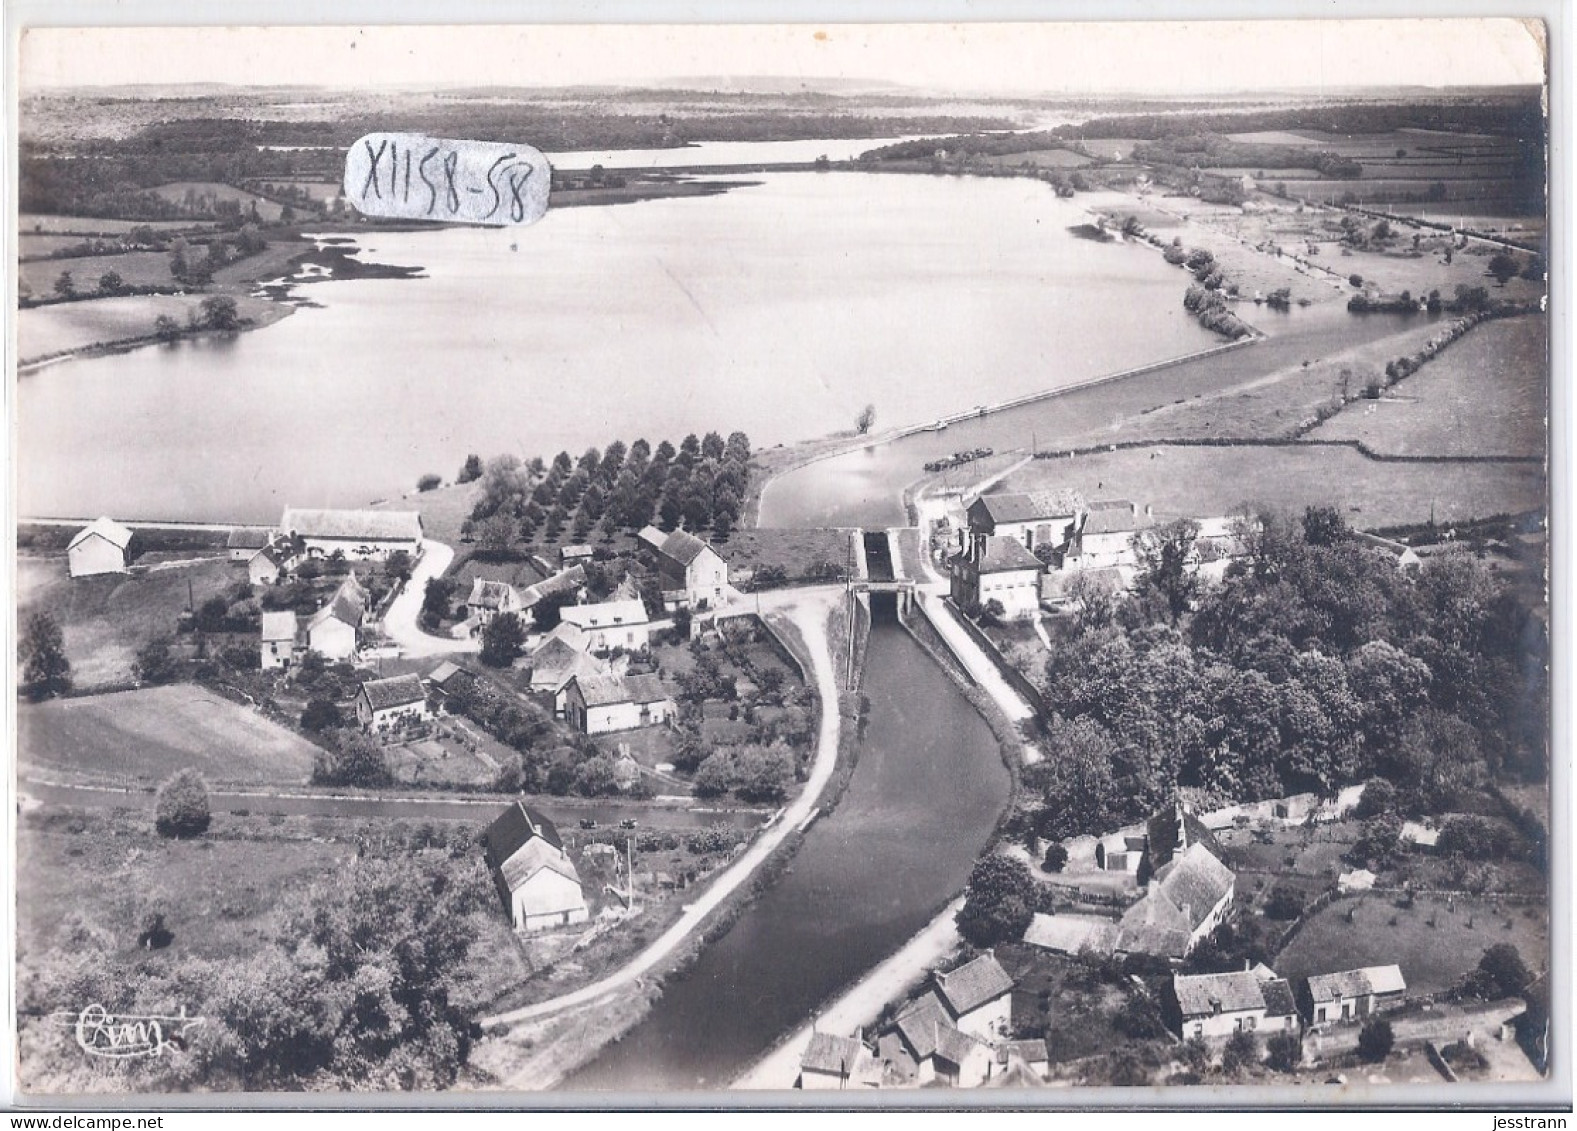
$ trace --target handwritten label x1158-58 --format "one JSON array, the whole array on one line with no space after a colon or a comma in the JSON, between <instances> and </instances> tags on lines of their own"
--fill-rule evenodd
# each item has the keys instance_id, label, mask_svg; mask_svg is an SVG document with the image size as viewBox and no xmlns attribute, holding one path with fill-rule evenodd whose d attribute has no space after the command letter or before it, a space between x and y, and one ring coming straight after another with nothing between
<instances>
[{"instance_id":1,"label":"handwritten label x1158-58","mask_svg":"<svg viewBox=\"0 0 1577 1131\"><path fill-rule=\"evenodd\" d=\"M552 169L543 154L534 147L464 140L447 140L406 133L373 133L356 141L347 155L343 189L349 202L366 216L505 226L530 224L543 217L547 207Z\"/></svg>"}]
</instances>

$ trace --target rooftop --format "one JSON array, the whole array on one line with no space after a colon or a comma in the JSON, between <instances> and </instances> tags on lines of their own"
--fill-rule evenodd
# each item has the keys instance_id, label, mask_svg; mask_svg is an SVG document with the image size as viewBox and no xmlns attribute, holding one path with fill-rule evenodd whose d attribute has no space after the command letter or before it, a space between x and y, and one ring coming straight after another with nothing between
<instances>
[{"instance_id":1,"label":"rooftop","mask_svg":"<svg viewBox=\"0 0 1577 1131\"><path fill-rule=\"evenodd\" d=\"M648 674L622 677L610 675L576 675L572 683L580 688L581 695L588 707L607 706L625 703L643 704L660 702L668 698L658 676Z\"/></svg>"},{"instance_id":2,"label":"rooftop","mask_svg":"<svg viewBox=\"0 0 1577 1131\"><path fill-rule=\"evenodd\" d=\"M1262 1010L1266 1005L1262 982L1251 970L1234 972L1174 976L1173 987L1184 1018L1207 1016L1217 1012L1230 1013L1248 1010Z\"/></svg>"},{"instance_id":3,"label":"rooftop","mask_svg":"<svg viewBox=\"0 0 1577 1131\"><path fill-rule=\"evenodd\" d=\"M1016 538L1000 536L986 536L977 567L981 574L1031 569L1040 570L1044 564L1028 550Z\"/></svg>"},{"instance_id":4,"label":"rooftop","mask_svg":"<svg viewBox=\"0 0 1577 1131\"><path fill-rule=\"evenodd\" d=\"M586 605L566 606L560 609L560 620L585 629L594 629L615 626L647 624L649 620L644 603L637 599L604 602Z\"/></svg>"},{"instance_id":5,"label":"rooftop","mask_svg":"<svg viewBox=\"0 0 1577 1131\"><path fill-rule=\"evenodd\" d=\"M127 527L106 516L92 521L75 535L68 544L68 549L73 548L88 538L94 536L100 537L123 550L128 546L134 533Z\"/></svg>"},{"instance_id":6,"label":"rooftop","mask_svg":"<svg viewBox=\"0 0 1577 1131\"><path fill-rule=\"evenodd\" d=\"M261 621L261 637L263 642L294 641L298 630L298 623L295 613L287 611L262 612Z\"/></svg>"},{"instance_id":7,"label":"rooftop","mask_svg":"<svg viewBox=\"0 0 1577 1131\"><path fill-rule=\"evenodd\" d=\"M1376 966L1325 974L1310 975L1308 982L1311 997L1316 1003L1377 994L1405 992L1406 984L1399 967L1395 965Z\"/></svg>"},{"instance_id":8,"label":"rooftop","mask_svg":"<svg viewBox=\"0 0 1577 1131\"><path fill-rule=\"evenodd\" d=\"M271 531L263 527L236 527L231 530L227 538L226 545L227 549L260 549L269 543L271 539Z\"/></svg>"},{"instance_id":9,"label":"rooftop","mask_svg":"<svg viewBox=\"0 0 1577 1131\"><path fill-rule=\"evenodd\" d=\"M860 1042L851 1037L843 1037L817 1031L812 1033L811 1039L801 1059L801 1070L829 1073L847 1077L854 1071L864 1049Z\"/></svg>"},{"instance_id":10,"label":"rooftop","mask_svg":"<svg viewBox=\"0 0 1577 1131\"><path fill-rule=\"evenodd\" d=\"M955 1015L964 1015L1012 990L1014 982L993 955L987 953L948 973L938 972L935 976L938 993Z\"/></svg>"},{"instance_id":11,"label":"rooftop","mask_svg":"<svg viewBox=\"0 0 1577 1131\"><path fill-rule=\"evenodd\" d=\"M286 507L280 523L281 531L307 537L375 541L421 541L422 533L420 514L414 511L306 509Z\"/></svg>"},{"instance_id":12,"label":"rooftop","mask_svg":"<svg viewBox=\"0 0 1577 1131\"><path fill-rule=\"evenodd\" d=\"M365 681L361 688L373 710L382 710L424 701L425 694L420 677L414 674L407 674L384 679Z\"/></svg>"},{"instance_id":13,"label":"rooftop","mask_svg":"<svg viewBox=\"0 0 1577 1131\"><path fill-rule=\"evenodd\" d=\"M1039 490L1026 492L983 495L977 500L994 523L1035 521L1039 519L1074 518L1083 508L1083 499L1077 491L1065 489L1053 491Z\"/></svg>"},{"instance_id":14,"label":"rooftop","mask_svg":"<svg viewBox=\"0 0 1577 1131\"><path fill-rule=\"evenodd\" d=\"M505 582L480 578L476 578L466 605L492 609L502 608L506 603L519 604L512 586Z\"/></svg>"}]
</instances>

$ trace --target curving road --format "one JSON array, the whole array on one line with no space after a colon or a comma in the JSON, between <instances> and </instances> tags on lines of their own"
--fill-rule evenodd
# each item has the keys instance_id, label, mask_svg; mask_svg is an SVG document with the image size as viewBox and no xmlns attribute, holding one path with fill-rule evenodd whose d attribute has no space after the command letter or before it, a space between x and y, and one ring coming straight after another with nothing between
<instances>
[{"instance_id":1,"label":"curving road","mask_svg":"<svg viewBox=\"0 0 1577 1131\"><path fill-rule=\"evenodd\" d=\"M427 581L440 576L447 570L454 557L454 548L442 543L429 540L424 542L423 552L399 596L392 602L382 621L384 631L402 650L404 655L414 657L449 655L480 652L480 640L469 637L462 639L433 636L420 629L419 620Z\"/></svg>"},{"instance_id":2,"label":"curving road","mask_svg":"<svg viewBox=\"0 0 1577 1131\"><path fill-rule=\"evenodd\" d=\"M756 870L814 810L835 769L840 735L839 696L827 632L829 615L845 595L841 585L763 594L762 610L782 612L793 620L810 654L814 684L822 709L815 756L807 782L800 794L733 864L717 877L673 925L624 967L591 985L553 999L479 1019L484 1028L497 1024L510 1025L596 1002L631 985L672 954L697 931L710 914L752 877ZM511 1079L505 1087L525 1089L534 1086L531 1079Z\"/></svg>"}]
</instances>

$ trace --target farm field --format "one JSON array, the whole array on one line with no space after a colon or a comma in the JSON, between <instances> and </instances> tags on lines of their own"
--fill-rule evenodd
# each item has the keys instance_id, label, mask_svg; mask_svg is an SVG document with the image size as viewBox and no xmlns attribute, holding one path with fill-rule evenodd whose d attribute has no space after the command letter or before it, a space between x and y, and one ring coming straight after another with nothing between
<instances>
[{"instance_id":1,"label":"farm field","mask_svg":"<svg viewBox=\"0 0 1577 1131\"><path fill-rule=\"evenodd\" d=\"M174 287L178 284L170 272L170 253L154 251L135 251L122 254L89 256L30 261L19 264L18 281L19 293L42 297L52 296L56 281L62 272L69 272L78 294L95 294L101 275L112 271L120 275L125 285L136 287Z\"/></svg>"},{"instance_id":2,"label":"farm field","mask_svg":"<svg viewBox=\"0 0 1577 1131\"><path fill-rule=\"evenodd\" d=\"M1027 165L1039 168L1067 169L1084 167L1092 164L1091 159L1067 149L1055 148L1017 153L989 156L980 159L983 164L996 167L1019 167Z\"/></svg>"},{"instance_id":3,"label":"farm field","mask_svg":"<svg viewBox=\"0 0 1577 1131\"><path fill-rule=\"evenodd\" d=\"M1347 448L1289 445L1203 447L1155 446L1034 462L1008 478L1001 491L1073 488L1091 499L1124 498L1153 507L1158 516L1234 514L1245 501L1296 510L1316 504L1335 504L1356 529L1374 529L1429 520L1451 524L1472 518L1534 510L1545 505L1545 484L1542 468L1529 464L1382 463Z\"/></svg>"},{"instance_id":4,"label":"farm field","mask_svg":"<svg viewBox=\"0 0 1577 1131\"><path fill-rule=\"evenodd\" d=\"M189 598L197 608L208 598L229 592L246 577L241 567L220 559L188 568L70 579L63 555L47 557L23 556L16 560L16 586L19 623L24 624L29 613L47 610L62 627L66 654L72 665L74 682L79 690L129 681L136 650L155 638L174 636L180 614L187 609Z\"/></svg>"},{"instance_id":5,"label":"farm field","mask_svg":"<svg viewBox=\"0 0 1577 1131\"><path fill-rule=\"evenodd\" d=\"M309 778L316 748L302 738L253 712L195 684L179 684L55 701L18 707L19 746L25 765L35 772L156 785L178 770L192 766L213 782L299 784Z\"/></svg>"},{"instance_id":6,"label":"farm field","mask_svg":"<svg viewBox=\"0 0 1577 1131\"><path fill-rule=\"evenodd\" d=\"M271 185L294 190L298 189L306 191L313 201L319 204L326 204L342 194L343 186L337 182L327 182L300 180L270 180L261 182L260 185Z\"/></svg>"},{"instance_id":7,"label":"farm field","mask_svg":"<svg viewBox=\"0 0 1577 1131\"><path fill-rule=\"evenodd\" d=\"M254 207L259 218L267 222L277 221L282 211L281 205L230 185L216 182L174 182L150 190L160 197L173 203L190 207L212 206L219 201L234 201L240 205L243 217L248 216Z\"/></svg>"},{"instance_id":8,"label":"farm field","mask_svg":"<svg viewBox=\"0 0 1577 1131\"><path fill-rule=\"evenodd\" d=\"M1369 895L1337 899L1310 917L1293 940L1279 954L1274 964L1277 973L1289 979L1371 965L1399 964L1411 994L1429 994L1447 990L1474 967L1486 949L1499 943L1513 943L1533 971L1549 968L1548 921L1545 908L1507 906L1497 913L1491 899L1460 898L1449 904L1445 898L1419 897L1411 909L1398 908L1392 898Z\"/></svg>"},{"instance_id":9,"label":"farm field","mask_svg":"<svg viewBox=\"0 0 1577 1131\"><path fill-rule=\"evenodd\" d=\"M26 233L118 236L138 227L146 226L158 231L170 232L191 229L207 229L213 226L211 222L186 220L162 221L147 221L32 213L24 213L19 216L19 232Z\"/></svg>"},{"instance_id":10,"label":"farm field","mask_svg":"<svg viewBox=\"0 0 1577 1131\"><path fill-rule=\"evenodd\" d=\"M836 528L802 530L759 529L734 531L727 540L717 544L716 549L727 562L731 571L753 570L766 566L782 567L790 579L805 577L826 563L843 569L850 561L850 531Z\"/></svg>"},{"instance_id":11,"label":"farm field","mask_svg":"<svg viewBox=\"0 0 1577 1131\"><path fill-rule=\"evenodd\" d=\"M1549 392L1546 317L1533 316L1485 322L1414 374L1390 388L1379 401L1356 400L1310 433L1312 439L1358 439L1374 450L1390 454L1475 455L1542 455L1546 449L1545 419Z\"/></svg>"},{"instance_id":12,"label":"farm field","mask_svg":"<svg viewBox=\"0 0 1577 1131\"><path fill-rule=\"evenodd\" d=\"M79 247L85 243L87 238L81 236L66 234L51 235L23 232L18 236L17 249L19 258L23 259L50 255L58 251Z\"/></svg>"}]
</instances>

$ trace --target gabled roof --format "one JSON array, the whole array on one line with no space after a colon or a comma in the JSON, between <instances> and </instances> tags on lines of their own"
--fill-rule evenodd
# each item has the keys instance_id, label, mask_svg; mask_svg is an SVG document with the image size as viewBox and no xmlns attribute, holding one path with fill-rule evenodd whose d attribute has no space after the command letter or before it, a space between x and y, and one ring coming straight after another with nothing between
<instances>
[{"instance_id":1,"label":"gabled roof","mask_svg":"<svg viewBox=\"0 0 1577 1131\"><path fill-rule=\"evenodd\" d=\"M451 661L443 661L426 676L428 682L440 688L444 688L458 677L470 677L471 673L459 665Z\"/></svg>"},{"instance_id":2,"label":"gabled roof","mask_svg":"<svg viewBox=\"0 0 1577 1131\"><path fill-rule=\"evenodd\" d=\"M993 955L987 953L948 973L938 972L935 976L938 993L955 1016L962 1016L1011 991L1014 982Z\"/></svg>"},{"instance_id":3,"label":"gabled roof","mask_svg":"<svg viewBox=\"0 0 1577 1131\"><path fill-rule=\"evenodd\" d=\"M1075 956L1084 948L1103 955L1111 954L1119 932L1115 921L1094 916L1067 914L1050 915L1036 912L1022 939L1027 944Z\"/></svg>"},{"instance_id":4,"label":"gabled roof","mask_svg":"<svg viewBox=\"0 0 1577 1131\"><path fill-rule=\"evenodd\" d=\"M956 1066L961 1066L970 1052L985 1043L951 1025L939 1025L934 1055Z\"/></svg>"},{"instance_id":5,"label":"gabled roof","mask_svg":"<svg viewBox=\"0 0 1577 1131\"><path fill-rule=\"evenodd\" d=\"M1030 1039L1026 1040L1009 1040L999 1043L997 1047L997 1063L1008 1064L1015 1058L1031 1065L1048 1063L1049 1059L1047 1047L1043 1039Z\"/></svg>"},{"instance_id":6,"label":"gabled roof","mask_svg":"<svg viewBox=\"0 0 1577 1131\"><path fill-rule=\"evenodd\" d=\"M1119 922L1115 950L1131 954L1144 954L1174 958L1186 956L1191 934L1191 924L1180 908L1157 891L1152 891L1130 907Z\"/></svg>"},{"instance_id":7,"label":"gabled roof","mask_svg":"<svg viewBox=\"0 0 1577 1131\"><path fill-rule=\"evenodd\" d=\"M590 629L647 624L649 619L644 603L638 599L601 602L602 603L564 607L559 610L560 620L584 629Z\"/></svg>"},{"instance_id":8,"label":"gabled roof","mask_svg":"<svg viewBox=\"0 0 1577 1131\"><path fill-rule=\"evenodd\" d=\"M688 566L711 548L705 541L683 530L674 530L666 539L659 551L664 556L681 566Z\"/></svg>"},{"instance_id":9,"label":"gabled roof","mask_svg":"<svg viewBox=\"0 0 1577 1131\"><path fill-rule=\"evenodd\" d=\"M92 521L75 535L68 544L68 550L75 547L89 538L96 536L103 539L121 550L125 550L133 537L133 532L127 527L104 515Z\"/></svg>"},{"instance_id":10,"label":"gabled roof","mask_svg":"<svg viewBox=\"0 0 1577 1131\"><path fill-rule=\"evenodd\" d=\"M1294 993L1289 982L1280 978L1262 980L1261 986L1264 997L1267 1017L1294 1017L1297 1013Z\"/></svg>"},{"instance_id":11,"label":"gabled roof","mask_svg":"<svg viewBox=\"0 0 1577 1131\"><path fill-rule=\"evenodd\" d=\"M261 621L261 638L264 643L284 641L294 641L298 632L298 622L295 613L287 611L262 612Z\"/></svg>"},{"instance_id":12,"label":"gabled roof","mask_svg":"<svg viewBox=\"0 0 1577 1131\"><path fill-rule=\"evenodd\" d=\"M480 578L476 578L473 582L472 590L466 602L468 606L496 609L501 608L507 603L518 604L519 600L512 586L505 582Z\"/></svg>"},{"instance_id":13,"label":"gabled roof","mask_svg":"<svg viewBox=\"0 0 1577 1131\"><path fill-rule=\"evenodd\" d=\"M235 527L229 533L226 543L226 548L231 550L246 549L259 549L268 544L273 534L269 529L262 527Z\"/></svg>"},{"instance_id":14,"label":"gabled roof","mask_svg":"<svg viewBox=\"0 0 1577 1131\"><path fill-rule=\"evenodd\" d=\"M260 548L248 558L248 565L260 559L278 567L282 567L288 558L287 554L277 547L275 543L270 543Z\"/></svg>"},{"instance_id":15,"label":"gabled roof","mask_svg":"<svg viewBox=\"0 0 1577 1131\"><path fill-rule=\"evenodd\" d=\"M359 627L364 615L368 593L360 584L355 575L351 573L347 575L328 602L311 617L308 623L309 631L318 627L331 618L354 627Z\"/></svg>"},{"instance_id":16,"label":"gabled roof","mask_svg":"<svg viewBox=\"0 0 1577 1131\"><path fill-rule=\"evenodd\" d=\"M1082 530L1083 534L1104 534L1132 532L1138 528L1137 506L1126 500L1106 500L1091 503Z\"/></svg>"},{"instance_id":17,"label":"gabled roof","mask_svg":"<svg viewBox=\"0 0 1577 1131\"><path fill-rule=\"evenodd\" d=\"M490 857L500 865L533 838L541 837L551 848L563 849L563 842L553 822L537 810L517 801L499 814L484 832L483 838Z\"/></svg>"},{"instance_id":18,"label":"gabled roof","mask_svg":"<svg viewBox=\"0 0 1577 1131\"><path fill-rule=\"evenodd\" d=\"M983 546L976 569L982 574L1026 570L1041 570L1044 564L1028 550L1015 538L1003 536L988 536L983 539Z\"/></svg>"},{"instance_id":19,"label":"gabled roof","mask_svg":"<svg viewBox=\"0 0 1577 1131\"><path fill-rule=\"evenodd\" d=\"M1191 932L1202 925L1219 902L1232 891L1235 880L1234 873L1201 843L1195 843L1156 873L1156 882L1151 887L1183 911Z\"/></svg>"},{"instance_id":20,"label":"gabled roof","mask_svg":"<svg viewBox=\"0 0 1577 1131\"><path fill-rule=\"evenodd\" d=\"M543 598L561 592L573 591L585 585L585 571L583 566L575 565L528 587L520 593L522 610L529 610Z\"/></svg>"},{"instance_id":21,"label":"gabled roof","mask_svg":"<svg viewBox=\"0 0 1577 1131\"><path fill-rule=\"evenodd\" d=\"M918 1061L922 1061L933 1055L937 1048L940 1030L945 1027L952 1028L952 1023L940 999L934 991L928 991L907 1007L895 1018L894 1027L903 1040L912 1057Z\"/></svg>"},{"instance_id":22,"label":"gabled roof","mask_svg":"<svg viewBox=\"0 0 1577 1131\"><path fill-rule=\"evenodd\" d=\"M419 512L412 511L309 509L285 507L280 524L280 531L304 537L375 541L420 541L423 535Z\"/></svg>"},{"instance_id":23,"label":"gabled roof","mask_svg":"<svg viewBox=\"0 0 1577 1131\"><path fill-rule=\"evenodd\" d=\"M362 682L361 689L373 710L381 710L404 706L425 700L425 693L419 675L407 674L383 679Z\"/></svg>"},{"instance_id":24,"label":"gabled roof","mask_svg":"<svg viewBox=\"0 0 1577 1131\"><path fill-rule=\"evenodd\" d=\"M1076 491L1064 489L1055 491L1036 490L1028 492L983 495L976 501L994 523L1035 521L1041 519L1074 518L1083 508L1083 499ZM972 510L977 504L971 504Z\"/></svg>"},{"instance_id":25,"label":"gabled roof","mask_svg":"<svg viewBox=\"0 0 1577 1131\"><path fill-rule=\"evenodd\" d=\"M498 816L483 833L487 864L499 874L510 891L515 891L544 868L580 884L578 871L564 853L562 841L552 822L536 810L518 801Z\"/></svg>"},{"instance_id":26,"label":"gabled roof","mask_svg":"<svg viewBox=\"0 0 1577 1131\"><path fill-rule=\"evenodd\" d=\"M571 682L580 689L580 694L588 707L608 706L625 703L645 704L661 702L669 698L656 674L634 676L590 675L576 675Z\"/></svg>"},{"instance_id":27,"label":"gabled roof","mask_svg":"<svg viewBox=\"0 0 1577 1131\"><path fill-rule=\"evenodd\" d=\"M1251 971L1194 975L1175 975L1173 981L1174 991L1184 1018L1207 1016L1217 1012L1228 1013L1264 1009L1266 1004L1261 980Z\"/></svg>"},{"instance_id":28,"label":"gabled roof","mask_svg":"<svg viewBox=\"0 0 1577 1131\"><path fill-rule=\"evenodd\" d=\"M851 1037L843 1037L817 1031L813 1033L800 1062L802 1070L835 1074L844 1077L852 1076L864 1051L863 1044Z\"/></svg>"},{"instance_id":29,"label":"gabled roof","mask_svg":"<svg viewBox=\"0 0 1577 1131\"><path fill-rule=\"evenodd\" d=\"M1332 973L1312 975L1307 979L1312 1000L1317 1003L1367 996L1371 994L1404 992L1406 987L1399 966L1392 965L1356 969Z\"/></svg>"},{"instance_id":30,"label":"gabled roof","mask_svg":"<svg viewBox=\"0 0 1577 1131\"><path fill-rule=\"evenodd\" d=\"M1203 844L1218 860L1224 856L1224 850L1212 832L1190 811L1186 809L1180 800L1156 812L1147 823L1148 850L1152 869L1158 871L1180 851L1196 843Z\"/></svg>"}]
</instances>

